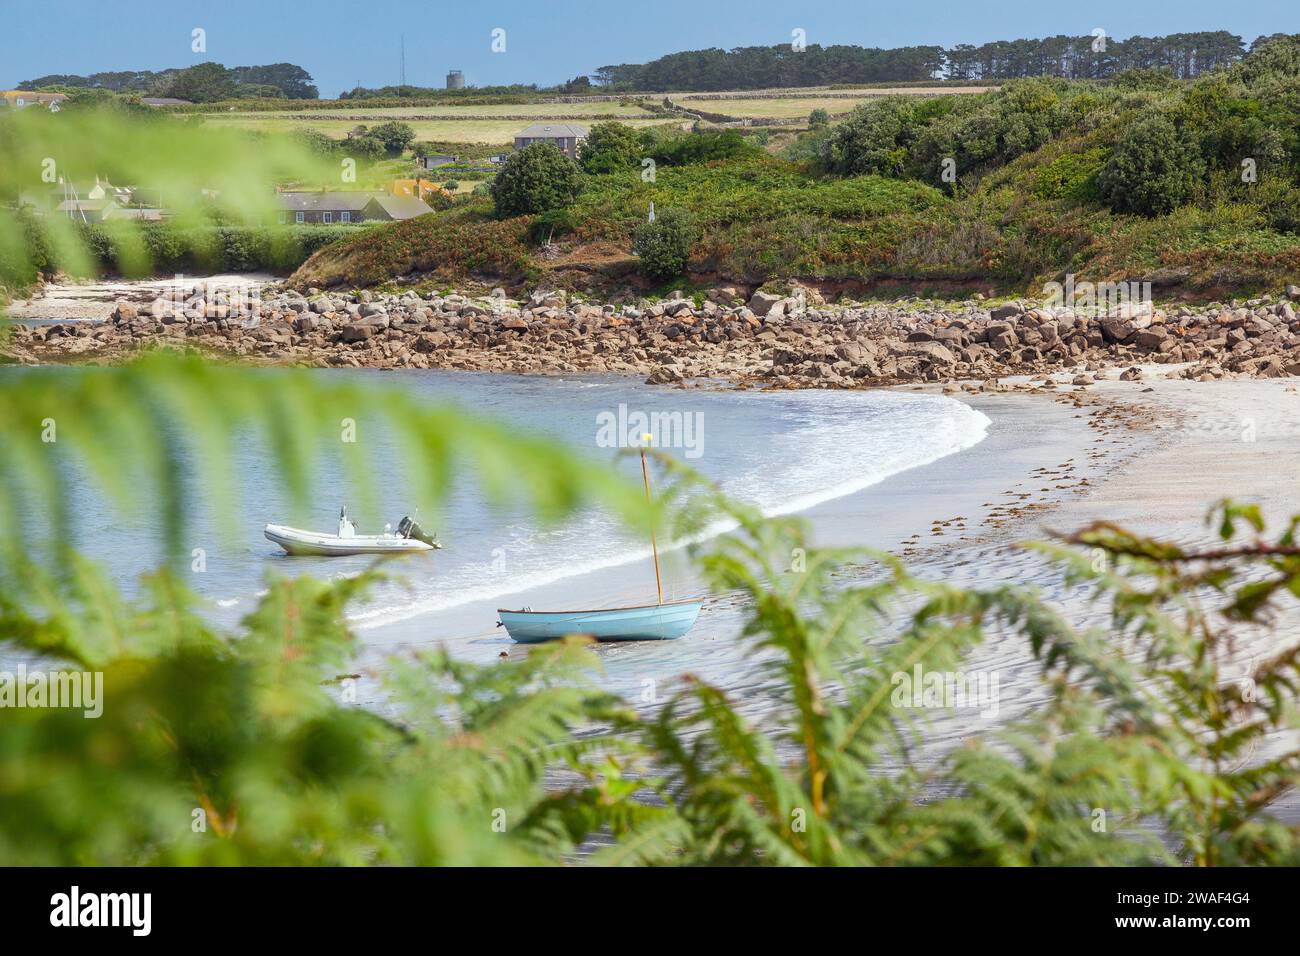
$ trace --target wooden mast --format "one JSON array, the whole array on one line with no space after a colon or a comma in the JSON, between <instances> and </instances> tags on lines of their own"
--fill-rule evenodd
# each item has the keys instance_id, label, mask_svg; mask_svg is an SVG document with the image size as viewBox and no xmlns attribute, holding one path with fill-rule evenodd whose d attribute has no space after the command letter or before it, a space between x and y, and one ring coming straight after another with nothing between
<instances>
[{"instance_id":1,"label":"wooden mast","mask_svg":"<svg viewBox=\"0 0 1300 956\"><path fill-rule=\"evenodd\" d=\"M653 554L659 606L663 604L661 577L655 533L652 524L651 533L652 552ZM648 470L644 447L642 447L640 453L646 497L648 502L651 500L650 488L648 478ZM652 437L645 434L644 439L648 440Z\"/></svg>"}]
</instances>

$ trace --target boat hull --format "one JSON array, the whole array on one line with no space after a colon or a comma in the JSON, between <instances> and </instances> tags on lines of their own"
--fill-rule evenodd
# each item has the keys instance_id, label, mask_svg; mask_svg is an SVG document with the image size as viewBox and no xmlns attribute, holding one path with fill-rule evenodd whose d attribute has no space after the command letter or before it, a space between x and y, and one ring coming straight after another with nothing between
<instances>
[{"instance_id":1,"label":"boat hull","mask_svg":"<svg viewBox=\"0 0 1300 956\"><path fill-rule=\"evenodd\" d=\"M360 535L344 538L334 535L275 525L267 525L264 530L265 537L285 550L288 554L296 556L340 556L364 554L400 554L422 552L434 550L433 546L422 540L388 535Z\"/></svg>"},{"instance_id":2,"label":"boat hull","mask_svg":"<svg viewBox=\"0 0 1300 956\"><path fill-rule=\"evenodd\" d=\"M549 612L498 610L500 620L512 639L519 643L541 643L571 635L588 636L601 641L669 640L682 637L694 625L703 605L703 601L686 601L665 604L626 608L580 611L559 611Z\"/></svg>"}]
</instances>

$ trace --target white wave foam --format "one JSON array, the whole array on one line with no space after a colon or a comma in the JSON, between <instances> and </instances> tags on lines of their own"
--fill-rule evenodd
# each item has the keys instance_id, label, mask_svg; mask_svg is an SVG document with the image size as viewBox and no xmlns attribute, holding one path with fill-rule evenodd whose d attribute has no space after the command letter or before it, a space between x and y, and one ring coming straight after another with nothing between
<instances>
[{"instance_id":1,"label":"white wave foam","mask_svg":"<svg viewBox=\"0 0 1300 956\"><path fill-rule=\"evenodd\" d=\"M768 516L793 514L866 489L892 476L975 446L986 437L991 421L982 413L950 397L873 394L873 406L863 409L861 393L814 393L797 412L811 413L818 424L794 428L781 437L786 460L752 474L721 479L722 487L735 497L752 503ZM617 539L614 527L587 520L567 535L555 536L565 557L523 543L524 560L511 561L517 567L531 559L542 565L532 572L493 574L486 565L462 567L452 577L473 582L491 574L496 580L474 586L461 586L393 605L375 604L348 617L359 630L385 625L479 601L543 587L564 579L623 566L650 558L652 549L620 540L609 550L575 562L569 557L581 540L583 552L590 553L590 540ZM718 521L689 540L681 540L662 550L666 553L732 530L733 521ZM866 411L876 414L859 426L850 416ZM783 484L780 479L783 466L788 476Z\"/></svg>"}]
</instances>

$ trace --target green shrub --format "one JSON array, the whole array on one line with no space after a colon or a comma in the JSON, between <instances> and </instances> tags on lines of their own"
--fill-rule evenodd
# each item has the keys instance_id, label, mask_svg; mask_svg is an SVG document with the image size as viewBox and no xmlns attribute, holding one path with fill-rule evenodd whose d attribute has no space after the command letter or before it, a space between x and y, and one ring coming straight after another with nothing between
<instances>
[{"instance_id":1,"label":"green shrub","mask_svg":"<svg viewBox=\"0 0 1300 956\"><path fill-rule=\"evenodd\" d=\"M340 143L324 133L314 129L307 128L294 131L293 135L303 147L315 155L328 158L336 155L340 147Z\"/></svg>"},{"instance_id":2,"label":"green shrub","mask_svg":"<svg viewBox=\"0 0 1300 956\"><path fill-rule=\"evenodd\" d=\"M389 121L374 127L366 134L382 143L386 152L391 155L399 155L409 148L415 137L415 131L410 125L396 121Z\"/></svg>"},{"instance_id":3,"label":"green shrub","mask_svg":"<svg viewBox=\"0 0 1300 956\"><path fill-rule=\"evenodd\" d=\"M1117 74L1111 83L1118 88L1129 90L1143 90L1164 92L1170 90L1179 84L1170 70L1157 68L1131 68Z\"/></svg>"},{"instance_id":4,"label":"green shrub","mask_svg":"<svg viewBox=\"0 0 1300 956\"><path fill-rule=\"evenodd\" d=\"M1274 38L1260 47L1243 60L1232 67L1230 72L1237 78L1249 83L1272 76L1300 76L1300 34Z\"/></svg>"},{"instance_id":5,"label":"green shrub","mask_svg":"<svg viewBox=\"0 0 1300 956\"><path fill-rule=\"evenodd\" d=\"M291 272L318 250L341 239L371 230L374 226L348 225L282 227L213 226L184 229L166 223L146 225L137 232L147 256L147 269L155 274L264 271L283 273ZM79 224L77 228L82 244L100 272L138 272L124 257L115 230L109 226Z\"/></svg>"},{"instance_id":6,"label":"green shrub","mask_svg":"<svg viewBox=\"0 0 1300 956\"><path fill-rule=\"evenodd\" d=\"M0 238L0 279L22 288L34 282L40 274L52 272L55 266L54 255L39 218L29 207L19 207L14 214L12 241L3 241L6 237Z\"/></svg>"},{"instance_id":7,"label":"green shrub","mask_svg":"<svg viewBox=\"0 0 1300 956\"><path fill-rule=\"evenodd\" d=\"M1097 183L1098 177L1108 158L1108 149L1097 147L1086 151L1068 153L1039 168L1035 173L1034 195L1044 199L1064 199L1079 203L1100 201L1100 193Z\"/></svg>"},{"instance_id":8,"label":"green shrub","mask_svg":"<svg viewBox=\"0 0 1300 956\"><path fill-rule=\"evenodd\" d=\"M784 148L782 155L790 161L803 164L813 165L821 161L826 149L826 144L832 134L832 127L825 125L812 128L808 131L800 134Z\"/></svg>"},{"instance_id":9,"label":"green shrub","mask_svg":"<svg viewBox=\"0 0 1300 956\"><path fill-rule=\"evenodd\" d=\"M521 218L494 220L487 202L470 200L459 202L446 211L393 223L364 228L314 254L289 280L295 287L340 285L362 287L391 281L393 277L418 272L433 275L454 285L465 282L468 276L491 276L515 282L527 277L533 268L525 238L527 221Z\"/></svg>"},{"instance_id":10,"label":"green shrub","mask_svg":"<svg viewBox=\"0 0 1300 956\"><path fill-rule=\"evenodd\" d=\"M1167 214L1191 199L1205 172L1205 164L1198 145L1185 127L1181 128L1167 116L1158 114L1139 121L1128 130L1098 176L1098 187L1103 198L1113 210L1151 216Z\"/></svg>"},{"instance_id":11,"label":"green shrub","mask_svg":"<svg viewBox=\"0 0 1300 956\"><path fill-rule=\"evenodd\" d=\"M565 209L548 210L536 216L529 226L527 235L530 242L539 245L546 243L558 236L563 236L574 232L579 224L579 220L571 210Z\"/></svg>"},{"instance_id":12,"label":"green shrub","mask_svg":"<svg viewBox=\"0 0 1300 956\"><path fill-rule=\"evenodd\" d=\"M371 163L383 159L387 154L387 149L381 140L367 133L368 134L352 138L339 145L339 149L348 156L366 163Z\"/></svg>"},{"instance_id":13,"label":"green shrub","mask_svg":"<svg viewBox=\"0 0 1300 956\"><path fill-rule=\"evenodd\" d=\"M670 209L658 215L653 223L644 223L635 229L633 239L633 250L639 258L641 271L651 278L662 279L672 278L683 273L692 247L700 234L694 217L684 210Z\"/></svg>"},{"instance_id":14,"label":"green shrub","mask_svg":"<svg viewBox=\"0 0 1300 956\"><path fill-rule=\"evenodd\" d=\"M1101 101L1086 100L1081 86L1050 79L1032 79L1011 82L997 93L982 97L958 98L962 102L949 104L949 108L926 121L926 127L917 135L909 169L912 175L934 182L945 158L953 158L959 175L967 179L980 176L1042 146L1064 131L1081 126L1086 115L1101 106Z\"/></svg>"},{"instance_id":15,"label":"green shrub","mask_svg":"<svg viewBox=\"0 0 1300 956\"><path fill-rule=\"evenodd\" d=\"M501 218L539 213L569 205L574 201L580 189L581 175L578 165L551 143L535 143L512 154L503 165L492 185L492 193L497 215Z\"/></svg>"},{"instance_id":16,"label":"green shrub","mask_svg":"<svg viewBox=\"0 0 1300 956\"><path fill-rule=\"evenodd\" d=\"M657 164L676 166L704 163L737 158L758 152L758 148L735 130L702 131L673 135L652 140L648 143L650 155Z\"/></svg>"},{"instance_id":17,"label":"green shrub","mask_svg":"<svg viewBox=\"0 0 1300 956\"><path fill-rule=\"evenodd\" d=\"M1271 228L1279 232L1290 233L1300 233L1300 187L1280 177L1272 176L1263 179L1251 188L1255 202L1259 205L1265 220Z\"/></svg>"},{"instance_id":18,"label":"green shrub","mask_svg":"<svg viewBox=\"0 0 1300 956\"><path fill-rule=\"evenodd\" d=\"M596 174L610 173L638 166L644 152L641 139L633 128L618 122L610 121L598 123L591 127L588 137L581 145L579 161L584 171Z\"/></svg>"},{"instance_id":19,"label":"green shrub","mask_svg":"<svg viewBox=\"0 0 1300 956\"><path fill-rule=\"evenodd\" d=\"M845 121L837 126L824 145L823 162L828 169L842 175L858 175L873 174L897 176L903 173L908 154L908 147L917 135L913 112L914 104L903 97L888 97L857 107Z\"/></svg>"}]
</instances>

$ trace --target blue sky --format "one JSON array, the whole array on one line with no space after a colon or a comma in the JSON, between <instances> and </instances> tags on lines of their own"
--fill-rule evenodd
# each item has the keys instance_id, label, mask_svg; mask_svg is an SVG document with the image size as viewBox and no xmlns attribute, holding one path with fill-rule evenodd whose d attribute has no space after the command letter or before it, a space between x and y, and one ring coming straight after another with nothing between
<instances>
[{"instance_id":1,"label":"blue sky","mask_svg":"<svg viewBox=\"0 0 1300 956\"><path fill-rule=\"evenodd\" d=\"M971 0L967 2L844 0L507 0L444 3L427 0L0 0L0 89L39 75L130 69L159 69L213 60L232 66L289 61L310 71L325 97L357 85L382 86L399 81L399 36L405 32L408 83L441 86L448 68L462 68L469 84L554 83L610 63L641 62L677 50L789 42L792 28L804 28L809 43L847 43L885 47L927 43L941 45L1068 33L1085 35L1098 25L1116 38L1224 28L1250 40L1261 33L1300 32L1300 3L1295 0L1182 0L1157 4L1127 0L1095 0L1086 4L1056 0ZM207 32L207 54L191 52L191 31L198 26ZM506 52L491 52L492 29L505 29Z\"/></svg>"}]
</instances>

